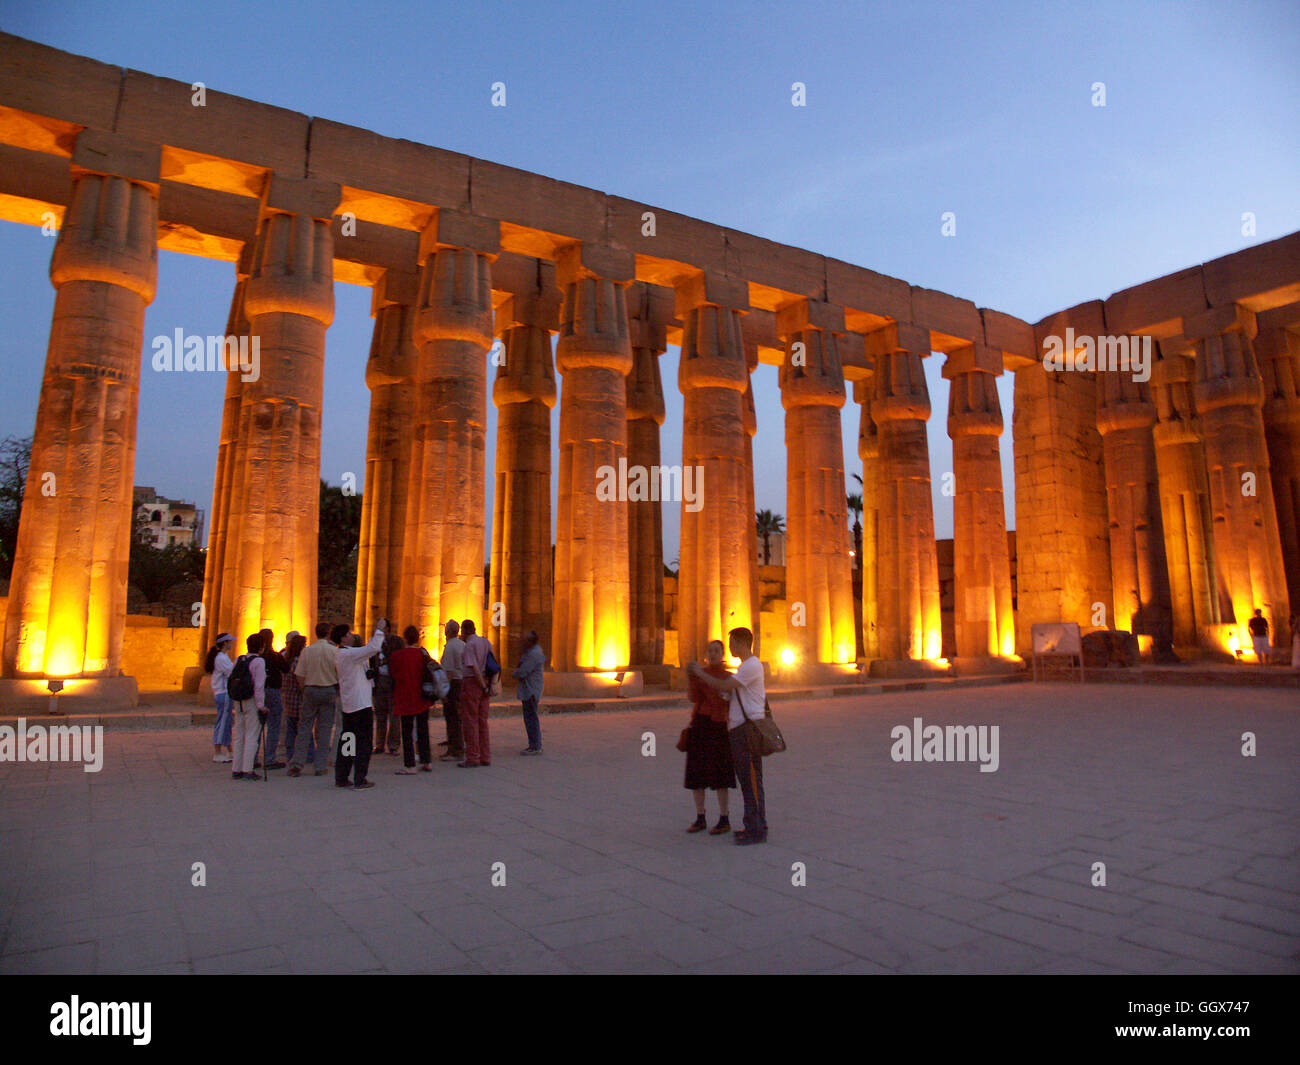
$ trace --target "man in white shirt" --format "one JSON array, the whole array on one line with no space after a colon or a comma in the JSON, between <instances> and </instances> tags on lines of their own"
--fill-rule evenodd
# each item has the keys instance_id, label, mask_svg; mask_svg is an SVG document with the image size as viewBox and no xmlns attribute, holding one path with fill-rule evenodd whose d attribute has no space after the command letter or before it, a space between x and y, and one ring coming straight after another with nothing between
<instances>
[{"instance_id":1,"label":"man in white shirt","mask_svg":"<svg viewBox=\"0 0 1300 1065\"><path fill-rule=\"evenodd\" d=\"M339 686L339 700L342 722L335 758L335 787L361 790L375 786L367 778L373 743L373 681L367 674L370 659L380 652L388 629L388 622L381 618L369 643L356 646L339 646L334 654ZM331 634L331 641L341 644L347 640L348 625L338 625ZM350 772L354 778L351 786L348 779Z\"/></svg>"},{"instance_id":2,"label":"man in white shirt","mask_svg":"<svg viewBox=\"0 0 1300 1065\"><path fill-rule=\"evenodd\" d=\"M744 799L744 829L733 834L737 845L761 844L767 840L767 829L761 755L751 742L746 720L757 721L766 715L765 679L761 661L752 653L753 635L748 628L736 628L729 632L730 655L742 661L734 674L718 678L706 672L695 661L687 664L688 673L702 683L729 694L729 714L728 729L736 777Z\"/></svg>"},{"instance_id":3,"label":"man in white shirt","mask_svg":"<svg viewBox=\"0 0 1300 1065\"><path fill-rule=\"evenodd\" d=\"M251 698L231 699L234 724L232 779L260 780L260 776L254 771L260 736L260 726L266 711L265 699L266 666L262 654L265 639L260 632L246 638L247 655L241 656L239 661L247 660L248 670L254 687Z\"/></svg>"}]
</instances>

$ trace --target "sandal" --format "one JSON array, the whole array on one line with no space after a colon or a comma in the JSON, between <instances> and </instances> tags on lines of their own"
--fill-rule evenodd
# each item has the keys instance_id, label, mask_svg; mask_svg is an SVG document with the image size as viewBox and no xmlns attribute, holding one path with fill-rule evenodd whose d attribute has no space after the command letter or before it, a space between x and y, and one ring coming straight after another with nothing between
<instances>
[{"instance_id":1,"label":"sandal","mask_svg":"<svg viewBox=\"0 0 1300 1065\"><path fill-rule=\"evenodd\" d=\"M404 767L395 771L395 775L413 775L418 771L413 768Z\"/></svg>"}]
</instances>

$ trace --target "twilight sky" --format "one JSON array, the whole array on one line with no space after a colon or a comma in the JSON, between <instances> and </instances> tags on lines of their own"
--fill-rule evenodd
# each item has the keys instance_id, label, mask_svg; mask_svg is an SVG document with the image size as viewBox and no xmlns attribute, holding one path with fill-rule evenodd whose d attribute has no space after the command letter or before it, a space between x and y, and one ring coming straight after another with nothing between
<instances>
[{"instance_id":1,"label":"twilight sky","mask_svg":"<svg viewBox=\"0 0 1300 1065\"><path fill-rule=\"evenodd\" d=\"M0 0L0 29L82 55L541 173L843 259L1033 321L1057 310L1300 229L1300 6L1292 2L1170 3L845 4L837 2L491 3L194 2L28 3ZM215 375L155 374L145 359L135 481L210 508L223 385ZM0 222L0 359L5 381L0 436L32 431L54 296L47 274L53 241L32 227ZM368 407L363 371L370 340L369 290L338 283L335 321L328 334L322 476L337 484L345 471L363 475ZM157 298L147 313L144 348L159 334L223 332L234 279L232 264L162 251ZM755 442L757 506L785 513L783 417L774 367L761 366L755 376L759 432ZM933 410L930 436L937 536L952 534L952 500L938 495L939 476L952 465L939 356L927 364ZM681 462L675 348L661 359L667 403L662 461ZM1012 377L1000 381L1006 427L1003 455L1010 526ZM844 409L846 474L857 471L857 407ZM677 558L679 514L671 505L665 512L665 559ZM490 106L491 84L507 86L507 107ZM791 84L805 82L807 107L791 106ZM941 236L942 214L956 214L956 236ZM1094 82L1105 82L1106 106L1092 106ZM1256 235L1242 236L1245 212L1255 214ZM489 464L496 420L489 402Z\"/></svg>"}]
</instances>

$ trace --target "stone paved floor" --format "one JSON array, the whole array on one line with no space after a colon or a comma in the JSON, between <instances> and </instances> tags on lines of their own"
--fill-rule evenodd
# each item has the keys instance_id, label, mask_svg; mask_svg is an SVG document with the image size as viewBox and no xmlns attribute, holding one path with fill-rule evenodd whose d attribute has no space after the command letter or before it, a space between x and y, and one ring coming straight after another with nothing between
<instances>
[{"instance_id":1,"label":"stone paved floor","mask_svg":"<svg viewBox=\"0 0 1300 1065\"><path fill-rule=\"evenodd\" d=\"M767 762L770 843L749 849L683 831L692 813L675 742L685 712L639 711L544 718L546 755L525 760L520 722L493 720L495 765L475 772L440 763L432 775L396 777L393 759L377 758L370 792L337 791L328 777L233 783L228 767L212 765L204 729L109 733L105 769L89 775L78 766L0 763L0 972L1029 972L1300 973L1300 703L1292 692L1194 688L1080 687L1058 684L835 699L777 708L792 749ZM929 724L999 725L1000 769L981 774L975 764L894 763L889 731L916 715ZM1090 887L1092 862L1106 862L1107 887ZM1258 756L1241 756L1241 733L1257 734ZM207 887L190 886L195 861L206 862ZM657 736L658 756L640 754L645 730ZM806 864L806 887L791 884L796 861ZM506 886L489 883L496 862L505 863Z\"/></svg>"}]
</instances>

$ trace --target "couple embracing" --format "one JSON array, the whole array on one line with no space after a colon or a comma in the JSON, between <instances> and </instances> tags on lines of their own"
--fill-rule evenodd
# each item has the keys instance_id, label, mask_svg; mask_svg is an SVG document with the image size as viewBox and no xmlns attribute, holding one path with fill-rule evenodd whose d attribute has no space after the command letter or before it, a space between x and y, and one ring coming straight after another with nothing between
<instances>
[{"instance_id":1,"label":"couple embracing","mask_svg":"<svg viewBox=\"0 0 1300 1065\"><path fill-rule=\"evenodd\" d=\"M730 655L741 663L733 674L724 667L722 641L712 640L706 650L707 664L688 663L689 693L693 709L691 724L684 736L687 756L685 788L694 791L697 818L687 830L693 833L707 829L705 810L706 790L717 790L721 817L709 834L720 835L730 831L727 792L733 781L740 786L744 802L744 828L733 833L736 845L751 845L766 842L767 834L761 753L752 742L747 721L756 722L765 716L766 698L763 665L753 653L753 633L747 628L734 628L728 633Z\"/></svg>"}]
</instances>

